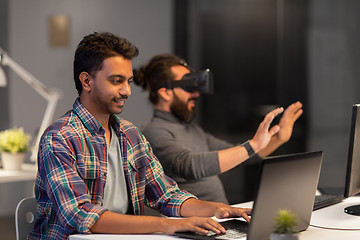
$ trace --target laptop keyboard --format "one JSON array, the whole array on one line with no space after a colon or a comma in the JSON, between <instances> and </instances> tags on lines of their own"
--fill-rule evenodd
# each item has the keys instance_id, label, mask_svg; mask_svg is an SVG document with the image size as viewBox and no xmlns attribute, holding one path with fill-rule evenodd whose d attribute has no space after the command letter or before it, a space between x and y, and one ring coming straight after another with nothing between
<instances>
[{"instance_id":1,"label":"laptop keyboard","mask_svg":"<svg viewBox=\"0 0 360 240\"><path fill-rule=\"evenodd\" d=\"M215 237L215 239L239 239L246 238L248 229L248 223L243 221L235 220L227 220L229 221L220 222L226 230L226 233L221 235L217 235L214 233L211 234L213 235L209 235Z\"/></svg>"},{"instance_id":2,"label":"laptop keyboard","mask_svg":"<svg viewBox=\"0 0 360 240\"><path fill-rule=\"evenodd\" d=\"M326 195L319 195L315 196L315 198L313 210L317 210L328 206L333 205L340 202L344 199L344 196L340 195L328 195L324 194Z\"/></svg>"},{"instance_id":3,"label":"laptop keyboard","mask_svg":"<svg viewBox=\"0 0 360 240\"><path fill-rule=\"evenodd\" d=\"M221 239L225 240L234 239L242 239L242 238L246 239L247 234L233 229L230 229L226 231L226 234L220 235L218 235L214 234L215 239Z\"/></svg>"}]
</instances>

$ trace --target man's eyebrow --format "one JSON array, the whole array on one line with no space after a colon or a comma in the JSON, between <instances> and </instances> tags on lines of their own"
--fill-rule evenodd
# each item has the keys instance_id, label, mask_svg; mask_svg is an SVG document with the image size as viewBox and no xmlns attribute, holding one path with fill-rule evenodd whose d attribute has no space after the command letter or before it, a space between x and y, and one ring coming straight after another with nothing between
<instances>
[{"instance_id":1,"label":"man's eyebrow","mask_svg":"<svg viewBox=\"0 0 360 240\"><path fill-rule=\"evenodd\" d=\"M124 80L127 79L124 75L118 74L112 74L114 75L110 75L107 77L108 79L119 78ZM129 79L128 77L128 80L132 80L134 78L133 74Z\"/></svg>"}]
</instances>

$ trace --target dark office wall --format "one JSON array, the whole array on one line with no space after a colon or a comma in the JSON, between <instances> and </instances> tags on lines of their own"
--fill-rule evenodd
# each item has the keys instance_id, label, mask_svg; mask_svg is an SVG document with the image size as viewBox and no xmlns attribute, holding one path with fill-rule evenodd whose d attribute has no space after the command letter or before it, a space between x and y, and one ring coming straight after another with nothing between
<instances>
[{"instance_id":1,"label":"dark office wall","mask_svg":"<svg viewBox=\"0 0 360 240\"><path fill-rule=\"evenodd\" d=\"M0 48L7 49L8 37L8 0L0 0ZM7 88L4 88L0 87L0 131L5 129L9 127L9 107L7 103L8 101L8 93ZM2 70L6 71L6 68Z\"/></svg>"},{"instance_id":2,"label":"dark office wall","mask_svg":"<svg viewBox=\"0 0 360 240\"><path fill-rule=\"evenodd\" d=\"M350 127L351 105L360 102L360 45L360 1L356 0L276 0L241 0L237 1L223 0L198 0L187 2L187 19L182 20L186 24L176 25L187 29L188 34L180 41L185 48L178 48L178 54L188 57L189 62L197 68L211 67L215 76L215 95L203 97L200 111L199 122L204 128L218 136L233 142L245 140L253 135L257 125L268 106L278 105L285 106L296 100L301 100L304 105L304 115L296 122L292 140L274 154L289 153L303 151L322 150L324 155L319 187L328 191L341 193L344 188ZM241 171L239 167L222 176L231 199L239 200L238 196L232 196L237 192L246 192L251 183L246 175L255 175L250 171ZM234 188L228 188L227 181L238 182L246 186L230 185Z\"/></svg>"},{"instance_id":3,"label":"dark office wall","mask_svg":"<svg viewBox=\"0 0 360 240\"><path fill-rule=\"evenodd\" d=\"M230 140L237 141L239 134L251 137L265 113L273 106L286 106L298 99L307 105L306 45L307 1L300 0L286 1L252 0L230 1L211 0L213 1L197 1L199 27L197 33L201 36L199 40L200 68L209 68L213 71L215 79L215 94L210 96L203 96L202 105L202 124L204 128L218 135L222 135ZM304 150L305 131L300 132L301 143L296 140L298 151ZM298 127L306 127L306 117L299 120ZM188 48L188 52L197 50Z\"/></svg>"},{"instance_id":4,"label":"dark office wall","mask_svg":"<svg viewBox=\"0 0 360 240\"><path fill-rule=\"evenodd\" d=\"M351 114L352 104L360 103L360 50L359 46L360 40L360 1L356 0L317 0L315 1L310 1L308 39L308 59L309 91L311 107L308 112L310 118L309 135L307 145L309 150L313 150L320 149L324 151L323 164L319 184L321 188L328 189L333 189L339 193L343 192L344 185L348 152Z\"/></svg>"},{"instance_id":5,"label":"dark office wall","mask_svg":"<svg viewBox=\"0 0 360 240\"><path fill-rule=\"evenodd\" d=\"M286 106L298 100L304 104L305 108L308 104L307 89L307 72L306 55L308 2L303 0L282 1L276 0L241 0L237 1L225 0L198 0L188 2L180 7L181 11L177 11L179 23L175 31L189 34L179 35L175 45L177 54L187 58L191 65L199 69L210 68L214 74L215 95L202 95L200 110L200 124L208 131L217 136L234 143L240 143L252 137L265 114L277 106ZM249 200L253 198L258 166L251 165L246 167L240 166L226 173L221 176L229 199L232 203ZM297 122L291 141L277 150L274 154L281 154L305 151L306 141L307 116L303 115ZM184 8L188 10L184 15Z\"/></svg>"}]
</instances>

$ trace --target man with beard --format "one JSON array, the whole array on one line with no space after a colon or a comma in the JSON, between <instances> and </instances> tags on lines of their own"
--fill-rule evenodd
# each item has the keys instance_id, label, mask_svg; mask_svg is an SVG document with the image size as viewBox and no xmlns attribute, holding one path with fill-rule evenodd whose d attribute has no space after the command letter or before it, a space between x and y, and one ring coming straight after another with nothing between
<instances>
[{"instance_id":1,"label":"man with beard","mask_svg":"<svg viewBox=\"0 0 360 240\"><path fill-rule=\"evenodd\" d=\"M142 67L135 71L134 82L149 91L149 98L155 107L152 121L143 127L142 131L153 148L155 154L160 161L166 174L175 180L181 189L187 190L203 200L228 203L222 183L218 175L235 167L250 158L250 162L258 162L263 157L267 156L290 139L295 121L302 115L302 104L298 102L292 104L285 111L279 123L280 129L271 139L265 147L259 148L256 139L257 132L254 138L240 145L235 145L219 139L206 132L193 121L195 117L195 103L199 96L199 91L185 87L169 87L169 81L182 81L183 76L190 73L190 68L183 59L171 54L160 54L152 58L147 65ZM261 122L258 131L263 127Z\"/></svg>"},{"instance_id":2,"label":"man with beard","mask_svg":"<svg viewBox=\"0 0 360 240\"><path fill-rule=\"evenodd\" d=\"M132 59L138 55L138 48L127 40L116 35L106 33L95 33L85 36L76 49L74 60L74 80L79 96L75 101L72 109L51 124L42 135L38 156L38 172L35 187L38 213L33 230L27 239L68 239L69 235L80 233L159 233L173 234L178 231L191 231L206 235L210 230L218 234L225 233L225 229L211 217L215 216L219 218L234 217L242 217L249 222L250 209L232 207L225 204L198 200L194 195L179 189L176 183L164 174L162 167L142 133L131 123L117 116L123 110L125 103L131 92L131 83L133 79ZM254 141L254 149L261 148L269 142L271 137L280 129L277 125L269 130L272 119L284 110L280 108L272 112L266 119ZM149 216L144 216L145 205L168 216L184 218L168 218Z\"/></svg>"}]
</instances>

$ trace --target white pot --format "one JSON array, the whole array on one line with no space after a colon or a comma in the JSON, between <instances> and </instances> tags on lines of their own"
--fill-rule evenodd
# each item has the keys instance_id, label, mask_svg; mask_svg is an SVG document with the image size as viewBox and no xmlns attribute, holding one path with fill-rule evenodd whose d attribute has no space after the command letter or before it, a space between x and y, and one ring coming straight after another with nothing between
<instances>
[{"instance_id":1,"label":"white pot","mask_svg":"<svg viewBox=\"0 0 360 240\"><path fill-rule=\"evenodd\" d=\"M298 233L288 234L271 233L270 238L270 240L296 240L300 239L298 237Z\"/></svg>"},{"instance_id":2,"label":"white pot","mask_svg":"<svg viewBox=\"0 0 360 240\"><path fill-rule=\"evenodd\" d=\"M8 170L15 171L21 170L25 157L25 153L14 153L16 154L6 152L2 152L1 154L2 166L4 170Z\"/></svg>"}]
</instances>

